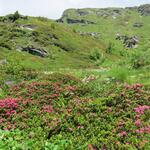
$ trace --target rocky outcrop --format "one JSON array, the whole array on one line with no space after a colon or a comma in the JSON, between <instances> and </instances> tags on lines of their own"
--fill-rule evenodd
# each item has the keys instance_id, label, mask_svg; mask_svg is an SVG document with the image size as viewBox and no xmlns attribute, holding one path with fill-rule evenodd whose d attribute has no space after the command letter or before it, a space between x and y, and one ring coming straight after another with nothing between
<instances>
[{"instance_id":1,"label":"rocky outcrop","mask_svg":"<svg viewBox=\"0 0 150 150\"><path fill-rule=\"evenodd\" d=\"M25 51L33 55L39 56L42 57L47 57L49 55L47 51L41 48L37 48L33 46L29 46L24 48L23 47L22 51Z\"/></svg>"},{"instance_id":2,"label":"rocky outcrop","mask_svg":"<svg viewBox=\"0 0 150 150\"><path fill-rule=\"evenodd\" d=\"M150 4L144 4L146 5L142 5L138 7L138 12L142 15L146 16L150 16Z\"/></svg>"},{"instance_id":3,"label":"rocky outcrop","mask_svg":"<svg viewBox=\"0 0 150 150\"><path fill-rule=\"evenodd\" d=\"M67 18L66 21L68 24L95 24L95 22L87 20L81 19L77 19ZM65 23L63 22L66 22L62 19L59 19L59 20L56 21L59 22Z\"/></svg>"},{"instance_id":4,"label":"rocky outcrop","mask_svg":"<svg viewBox=\"0 0 150 150\"><path fill-rule=\"evenodd\" d=\"M129 37L125 35L123 35L117 34L116 36L116 40L118 40L122 41L125 47L130 48L136 48L137 47L139 42L139 38L137 36Z\"/></svg>"},{"instance_id":5,"label":"rocky outcrop","mask_svg":"<svg viewBox=\"0 0 150 150\"><path fill-rule=\"evenodd\" d=\"M143 27L143 23L139 22L137 22L133 24L133 27L139 28Z\"/></svg>"},{"instance_id":6,"label":"rocky outcrop","mask_svg":"<svg viewBox=\"0 0 150 150\"><path fill-rule=\"evenodd\" d=\"M83 24L91 24L95 23L91 21L92 20L87 18L91 18L91 16L96 17L101 17L105 18L112 17L114 19L115 19L120 16L124 16L127 12L128 13L130 14L132 10L133 11L142 14L140 15L149 16L150 14L150 4L145 4L147 5L142 5L138 7L134 7L118 8L91 8L75 9L71 9L65 10L62 16L59 20L56 21L64 23L65 22L66 22L70 24L78 23Z\"/></svg>"},{"instance_id":7,"label":"rocky outcrop","mask_svg":"<svg viewBox=\"0 0 150 150\"><path fill-rule=\"evenodd\" d=\"M109 17L113 17L113 18L123 15L123 13L126 11L122 8L107 8L105 9L100 9L96 11L97 16L104 17L104 18Z\"/></svg>"}]
</instances>

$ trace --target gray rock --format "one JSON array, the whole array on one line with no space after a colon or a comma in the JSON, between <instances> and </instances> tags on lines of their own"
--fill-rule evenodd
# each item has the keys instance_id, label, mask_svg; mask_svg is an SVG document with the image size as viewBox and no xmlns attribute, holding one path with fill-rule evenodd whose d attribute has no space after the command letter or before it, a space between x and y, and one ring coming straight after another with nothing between
<instances>
[{"instance_id":1,"label":"gray rock","mask_svg":"<svg viewBox=\"0 0 150 150\"><path fill-rule=\"evenodd\" d=\"M139 28L143 27L143 23L139 22L137 22L133 24L133 27Z\"/></svg>"},{"instance_id":2,"label":"gray rock","mask_svg":"<svg viewBox=\"0 0 150 150\"><path fill-rule=\"evenodd\" d=\"M23 50L21 51L25 51L33 55L39 56L42 57L47 57L49 54L47 51L41 48L36 48L33 46L29 46L21 49Z\"/></svg>"},{"instance_id":3,"label":"gray rock","mask_svg":"<svg viewBox=\"0 0 150 150\"><path fill-rule=\"evenodd\" d=\"M31 30L31 31L35 29L37 27L34 25L21 25L20 28L23 29Z\"/></svg>"},{"instance_id":4,"label":"gray rock","mask_svg":"<svg viewBox=\"0 0 150 150\"><path fill-rule=\"evenodd\" d=\"M88 35L96 38L99 37L101 33L97 32L81 32L80 30L79 34L85 36L83 35Z\"/></svg>"},{"instance_id":5,"label":"gray rock","mask_svg":"<svg viewBox=\"0 0 150 150\"><path fill-rule=\"evenodd\" d=\"M82 9L78 9L77 12L79 15L80 16L85 16L89 14L89 12L87 11L83 11Z\"/></svg>"},{"instance_id":6,"label":"gray rock","mask_svg":"<svg viewBox=\"0 0 150 150\"><path fill-rule=\"evenodd\" d=\"M138 12L142 15L146 16L150 16L150 4L144 4L146 5L142 5L138 7Z\"/></svg>"},{"instance_id":7,"label":"gray rock","mask_svg":"<svg viewBox=\"0 0 150 150\"><path fill-rule=\"evenodd\" d=\"M82 19L75 19L67 18L66 20L68 24L78 24L76 23L85 24L95 24L95 22L90 21Z\"/></svg>"},{"instance_id":8,"label":"gray rock","mask_svg":"<svg viewBox=\"0 0 150 150\"><path fill-rule=\"evenodd\" d=\"M117 40L118 40L122 41L125 46L125 47L130 48L136 48L137 47L139 42L139 38L137 36L129 37L125 35L121 35L118 33L117 32L116 39Z\"/></svg>"},{"instance_id":9,"label":"gray rock","mask_svg":"<svg viewBox=\"0 0 150 150\"><path fill-rule=\"evenodd\" d=\"M1 60L0 59L0 64L3 65L8 64L7 60L5 59Z\"/></svg>"}]
</instances>

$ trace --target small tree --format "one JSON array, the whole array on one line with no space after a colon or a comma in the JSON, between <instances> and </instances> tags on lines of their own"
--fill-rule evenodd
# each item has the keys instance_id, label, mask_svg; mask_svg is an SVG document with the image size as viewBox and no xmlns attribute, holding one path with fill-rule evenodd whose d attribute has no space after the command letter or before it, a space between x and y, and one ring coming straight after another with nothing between
<instances>
[{"instance_id":1,"label":"small tree","mask_svg":"<svg viewBox=\"0 0 150 150\"><path fill-rule=\"evenodd\" d=\"M17 10L15 13L8 16L9 20L12 20L10 21L14 22L20 18L21 16Z\"/></svg>"},{"instance_id":2,"label":"small tree","mask_svg":"<svg viewBox=\"0 0 150 150\"><path fill-rule=\"evenodd\" d=\"M16 11L13 16L14 21L15 21L21 17L21 16L18 11Z\"/></svg>"}]
</instances>

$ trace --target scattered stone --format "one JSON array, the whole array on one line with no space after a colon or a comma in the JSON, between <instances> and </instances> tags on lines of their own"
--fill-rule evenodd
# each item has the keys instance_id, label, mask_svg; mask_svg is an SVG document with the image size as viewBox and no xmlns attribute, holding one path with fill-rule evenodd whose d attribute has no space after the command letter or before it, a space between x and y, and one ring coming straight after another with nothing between
<instances>
[{"instance_id":1,"label":"scattered stone","mask_svg":"<svg viewBox=\"0 0 150 150\"><path fill-rule=\"evenodd\" d=\"M23 47L22 51L25 51L33 55L39 56L42 57L47 57L49 55L47 51L41 48L36 48L33 46L29 46L24 48Z\"/></svg>"},{"instance_id":2,"label":"scattered stone","mask_svg":"<svg viewBox=\"0 0 150 150\"><path fill-rule=\"evenodd\" d=\"M82 19L73 19L67 18L67 20L66 20L68 24L74 24L78 23L85 24L95 24L95 22L90 21Z\"/></svg>"},{"instance_id":3,"label":"scattered stone","mask_svg":"<svg viewBox=\"0 0 150 150\"><path fill-rule=\"evenodd\" d=\"M125 47L130 48L136 48L137 47L139 42L139 38L137 36L129 37L125 35L121 35L118 33L117 32L116 39L117 40L121 40L125 46Z\"/></svg>"},{"instance_id":4,"label":"scattered stone","mask_svg":"<svg viewBox=\"0 0 150 150\"><path fill-rule=\"evenodd\" d=\"M133 27L139 28L143 27L143 23L139 22L137 22L133 24Z\"/></svg>"},{"instance_id":5,"label":"scattered stone","mask_svg":"<svg viewBox=\"0 0 150 150\"><path fill-rule=\"evenodd\" d=\"M0 59L0 64L3 65L8 64L8 61L5 59L1 60Z\"/></svg>"},{"instance_id":6,"label":"scattered stone","mask_svg":"<svg viewBox=\"0 0 150 150\"><path fill-rule=\"evenodd\" d=\"M86 35L87 35L91 36L95 38L99 37L101 33L97 32L81 32L80 30L79 34L83 36Z\"/></svg>"}]
</instances>

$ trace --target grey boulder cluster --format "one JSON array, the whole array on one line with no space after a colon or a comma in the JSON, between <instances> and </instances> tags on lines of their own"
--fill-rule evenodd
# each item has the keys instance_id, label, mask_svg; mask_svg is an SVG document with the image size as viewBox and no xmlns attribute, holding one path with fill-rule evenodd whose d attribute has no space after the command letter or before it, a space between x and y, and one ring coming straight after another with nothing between
<instances>
[{"instance_id":1,"label":"grey boulder cluster","mask_svg":"<svg viewBox=\"0 0 150 150\"><path fill-rule=\"evenodd\" d=\"M37 48L33 46L28 46L24 48L22 48L22 52L23 51L30 53L30 54L42 57L47 57L49 54L47 51L42 48Z\"/></svg>"},{"instance_id":2,"label":"grey boulder cluster","mask_svg":"<svg viewBox=\"0 0 150 150\"><path fill-rule=\"evenodd\" d=\"M122 41L125 46L125 47L130 48L137 48L138 47L139 39L137 36L129 37L125 35L123 35L117 34L116 36L116 40L118 40Z\"/></svg>"},{"instance_id":3,"label":"grey boulder cluster","mask_svg":"<svg viewBox=\"0 0 150 150\"><path fill-rule=\"evenodd\" d=\"M150 4L144 4L146 5L142 5L138 7L138 12L142 14L140 15L149 16L150 16Z\"/></svg>"}]
</instances>

